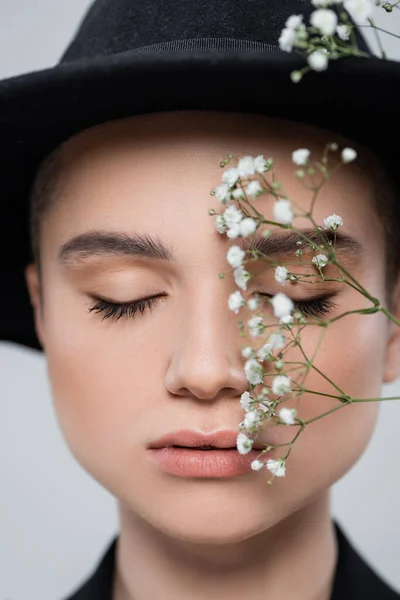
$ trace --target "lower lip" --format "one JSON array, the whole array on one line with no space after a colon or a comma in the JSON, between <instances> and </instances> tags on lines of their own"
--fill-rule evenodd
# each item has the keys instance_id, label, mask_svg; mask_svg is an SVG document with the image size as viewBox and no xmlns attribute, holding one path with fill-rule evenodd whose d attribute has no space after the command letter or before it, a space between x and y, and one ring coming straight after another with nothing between
<instances>
[{"instance_id":1,"label":"lower lip","mask_svg":"<svg viewBox=\"0 0 400 600\"><path fill-rule=\"evenodd\" d=\"M161 468L165 472L182 477L218 478L229 477L246 474L251 471L251 462L259 457L261 450L252 450L244 455L240 454L237 449L203 450L197 450L186 448L165 447L157 449L149 449L150 456Z\"/></svg>"}]
</instances>

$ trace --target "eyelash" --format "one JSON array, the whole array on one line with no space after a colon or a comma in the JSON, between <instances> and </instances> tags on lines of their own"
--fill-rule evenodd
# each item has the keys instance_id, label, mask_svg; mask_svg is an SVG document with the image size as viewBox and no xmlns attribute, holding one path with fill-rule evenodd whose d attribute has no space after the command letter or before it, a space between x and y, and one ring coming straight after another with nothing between
<instances>
[{"instance_id":1,"label":"eyelash","mask_svg":"<svg viewBox=\"0 0 400 600\"><path fill-rule=\"evenodd\" d=\"M111 317L117 320L125 315L129 318L133 318L138 310L139 310L142 315L146 310L151 308L158 303L159 300L165 298L165 296L159 296L155 297L152 297L128 303L115 303L98 298L97 297L98 302L93 307L89 308L89 312L94 310L99 313L104 312L103 320Z\"/></svg>"},{"instance_id":2,"label":"eyelash","mask_svg":"<svg viewBox=\"0 0 400 600\"><path fill-rule=\"evenodd\" d=\"M93 307L89 308L89 312L95 311L98 313L105 313L102 320L109 318L117 320L125 316L129 318L133 318L138 310L142 314L148 309L150 309L167 296L158 296L127 303L115 303L98 298L96 298L97 302ZM333 308L338 306L336 303L329 301L327 297L322 297L304 301L293 301L296 309L302 312L304 316L312 316L316 317L326 315ZM272 294L266 294L258 293L262 297L271 298ZM270 301L265 301L264 304L270 306Z\"/></svg>"},{"instance_id":3,"label":"eyelash","mask_svg":"<svg viewBox=\"0 0 400 600\"><path fill-rule=\"evenodd\" d=\"M302 312L305 317L310 316L318 317L325 315L329 313L331 309L338 307L338 304L330 301L326 295L325 297L314 298L310 300L303 300L305 301L298 300L293 302L295 306L295 310ZM259 295L263 297L272 298L272 294L263 294L259 293ZM267 305L270 304L268 300Z\"/></svg>"}]
</instances>

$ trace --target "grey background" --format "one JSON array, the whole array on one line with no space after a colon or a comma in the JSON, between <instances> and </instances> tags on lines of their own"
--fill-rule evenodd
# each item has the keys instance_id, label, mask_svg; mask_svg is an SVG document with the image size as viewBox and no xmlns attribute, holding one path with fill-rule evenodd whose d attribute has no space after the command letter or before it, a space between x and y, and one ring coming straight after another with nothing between
<instances>
[{"instance_id":1,"label":"grey background","mask_svg":"<svg viewBox=\"0 0 400 600\"><path fill-rule=\"evenodd\" d=\"M0 600L59 600L74 589L92 570L119 527L115 499L77 464L63 441L53 410L46 372L45 358L34 351L9 343L0 343L0 374L2 391L0 414ZM399 463L400 443L398 420L400 416L400 402L383 402L378 424L371 442L363 456L353 468L333 489L332 514L344 528L349 538L384 578L400 592L400 522L398 516L400 481ZM49 67L56 64L90 3L82 0L0 0L0 79ZM377 24L400 35L400 10L389 16L377 9ZM384 45L390 57L398 60L400 56L400 40L383 34ZM400 380L391 385L384 386L382 396L400 396ZM377 49L373 33L366 30L366 36ZM392 102L398 102L398 96L394 93Z\"/></svg>"}]
</instances>

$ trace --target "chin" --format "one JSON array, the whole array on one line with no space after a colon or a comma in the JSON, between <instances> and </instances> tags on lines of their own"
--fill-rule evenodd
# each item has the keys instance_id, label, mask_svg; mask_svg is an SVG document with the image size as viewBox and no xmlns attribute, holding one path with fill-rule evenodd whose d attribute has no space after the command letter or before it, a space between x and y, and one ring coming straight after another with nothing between
<instances>
[{"instance_id":1,"label":"chin","mask_svg":"<svg viewBox=\"0 0 400 600\"><path fill-rule=\"evenodd\" d=\"M222 511L216 516L208 518L202 515L198 519L188 518L185 515L177 516L174 520L173 515L169 515L169 519L164 521L159 520L149 523L155 528L172 538L196 544L200 544L221 545L238 543L250 538L264 531L269 528L269 523L264 520L255 518L248 515L238 515L233 522L231 519L222 518Z\"/></svg>"},{"instance_id":2,"label":"chin","mask_svg":"<svg viewBox=\"0 0 400 600\"><path fill-rule=\"evenodd\" d=\"M173 538L197 543L220 544L230 544L248 539L272 527L292 512L288 499L282 503L282 490L278 490L280 481L274 481L275 488L266 484L267 478L256 486L250 482L239 482L240 477L235 480L204 481L180 482L177 487L171 486L169 490L164 489L140 499L136 498L135 506L131 503L130 509L151 526ZM294 506L293 511L298 507Z\"/></svg>"}]
</instances>

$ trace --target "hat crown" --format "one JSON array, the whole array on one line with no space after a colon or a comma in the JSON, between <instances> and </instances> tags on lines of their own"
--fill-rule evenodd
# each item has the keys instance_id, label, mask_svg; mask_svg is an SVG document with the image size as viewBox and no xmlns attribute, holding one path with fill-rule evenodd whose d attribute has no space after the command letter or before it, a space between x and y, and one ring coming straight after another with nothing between
<instances>
[{"instance_id":1,"label":"hat crown","mask_svg":"<svg viewBox=\"0 0 400 600\"><path fill-rule=\"evenodd\" d=\"M255 49L264 50L279 49L278 40L287 18L293 14L303 14L306 21L315 8L309 0L217 0L136 0L96 0L90 7L82 20L76 33L60 60L61 63L87 58L113 55L130 52L189 49L198 50L216 49L235 50Z\"/></svg>"}]
</instances>

